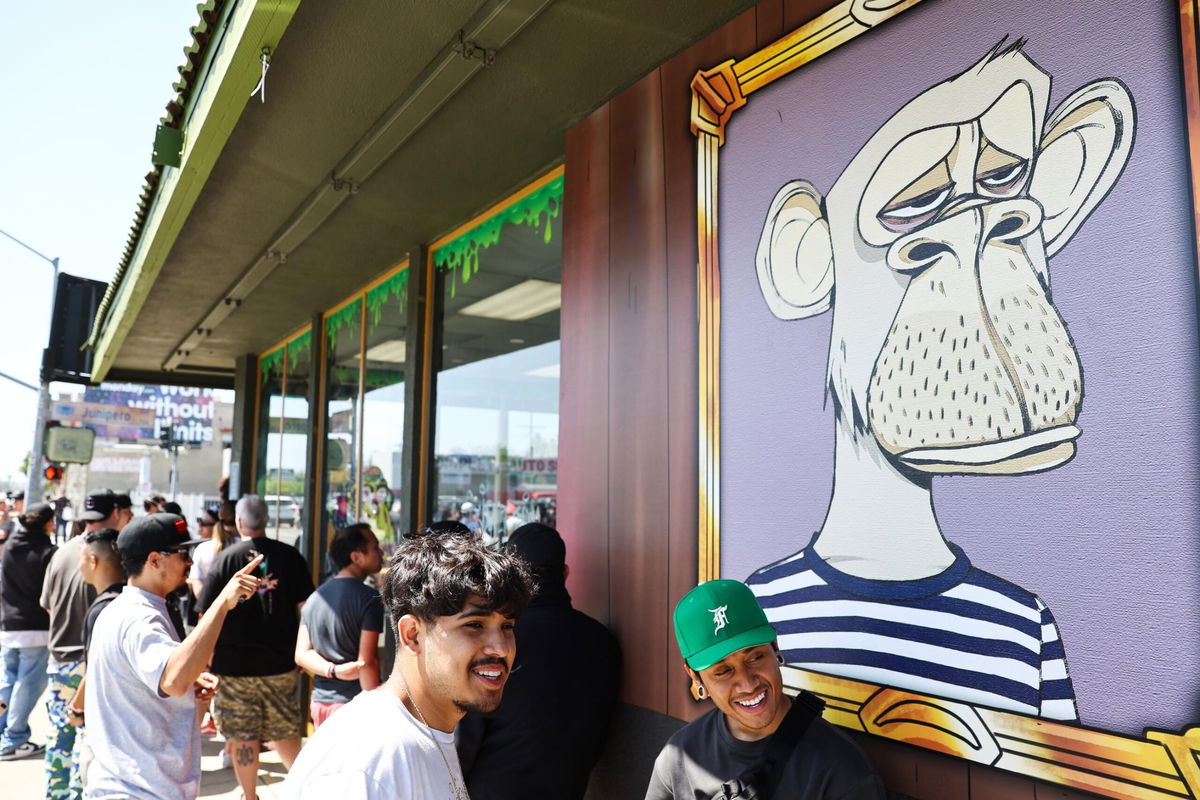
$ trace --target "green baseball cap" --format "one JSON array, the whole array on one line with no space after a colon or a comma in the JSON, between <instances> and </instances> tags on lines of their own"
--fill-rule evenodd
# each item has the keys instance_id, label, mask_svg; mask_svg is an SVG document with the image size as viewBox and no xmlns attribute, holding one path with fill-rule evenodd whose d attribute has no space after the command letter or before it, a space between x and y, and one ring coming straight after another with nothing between
<instances>
[{"instance_id":1,"label":"green baseball cap","mask_svg":"<svg viewBox=\"0 0 1200 800\"><path fill-rule=\"evenodd\" d=\"M733 652L749 647L774 642L778 637L750 588L742 582L731 580L715 580L702 583L686 594L675 607L673 618L676 638L682 655L688 666L697 671L707 669Z\"/></svg>"}]
</instances>

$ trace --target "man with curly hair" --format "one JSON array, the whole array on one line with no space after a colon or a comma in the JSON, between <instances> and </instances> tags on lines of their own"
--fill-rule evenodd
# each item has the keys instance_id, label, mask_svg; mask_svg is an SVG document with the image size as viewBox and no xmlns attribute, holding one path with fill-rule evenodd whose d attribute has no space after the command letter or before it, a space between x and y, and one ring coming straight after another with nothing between
<instances>
[{"instance_id":1,"label":"man with curly hair","mask_svg":"<svg viewBox=\"0 0 1200 800\"><path fill-rule=\"evenodd\" d=\"M467 711L489 712L497 708L515 656L514 624L533 593L533 581L522 561L513 556L487 549L475 538L445 532L408 540L393 555L382 593L384 605L395 628L398 642L394 670L381 688L359 694L316 732L291 768L283 793L290 800L312 800L334 796L370 800L417 798L424 800L469 800L454 744L454 729Z\"/></svg>"}]
</instances>

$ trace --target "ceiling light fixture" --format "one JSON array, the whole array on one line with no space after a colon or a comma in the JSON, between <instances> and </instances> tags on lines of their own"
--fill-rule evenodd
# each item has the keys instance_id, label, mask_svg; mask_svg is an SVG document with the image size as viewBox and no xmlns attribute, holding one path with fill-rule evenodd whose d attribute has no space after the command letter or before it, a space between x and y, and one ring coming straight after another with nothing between
<instances>
[{"instance_id":1,"label":"ceiling light fixture","mask_svg":"<svg viewBox=\"0 0 1200 800\"><path fill-rule=\"evenodd\" d=\"M557 283L533 279L529 279L461 309L459 313L463 315L510 321L524 321L560 308L561 304L561 284Z\"/></svg>"},{"instance_id":2,"label":"ceiling light fixture","mask_svg":"<svg viewBox=\"0 0 1200 800\"><path fill-rule=\"evenodd\" d=\"M406 358L406 345L403 339L392 339L373 346L367 349L365 356L367 361L375 361L393 363L404 363Z\"/></svg>"}]
</instances>

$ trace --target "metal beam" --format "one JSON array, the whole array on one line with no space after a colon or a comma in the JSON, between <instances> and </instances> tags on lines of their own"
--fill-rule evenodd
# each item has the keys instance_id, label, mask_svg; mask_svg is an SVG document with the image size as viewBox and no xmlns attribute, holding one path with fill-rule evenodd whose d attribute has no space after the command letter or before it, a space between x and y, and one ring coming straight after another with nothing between
<instances>
[{"instance_id":1,"label":"metal beam","mask_svg":"<svg viewBox=\"0 0 1200 800\"><path fill-rule=\"evenodd\" d=\"M552 0L490 0L473 16L457 37L447 43L426 68L332 170L328 179L313 191L281 227L255 258L174 348L161 367L168 371L176 369L269 275L286 262L287 254L301 246L350 196L358 193L367 180L481 69L548 6Z\"/></svg>"}]
</instances>

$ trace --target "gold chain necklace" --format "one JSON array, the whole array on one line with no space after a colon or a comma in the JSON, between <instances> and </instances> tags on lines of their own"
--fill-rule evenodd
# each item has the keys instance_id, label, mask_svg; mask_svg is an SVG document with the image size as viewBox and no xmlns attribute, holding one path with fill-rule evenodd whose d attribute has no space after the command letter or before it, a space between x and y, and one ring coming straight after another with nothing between
<instances>
[{"instance_id":1,"label":"gold chain necklace","mask_svg":"<svg viewBox=\"0 0 1200 800\"><path fill-rule=\"evenodd\" d=\"M438 752L447 770L449 781L449 788L454 800L471 800L464 785L458 782L443 749L442 744L426 720L417 703L414 696L403 677L397 669L397 674L404 690L417 713L419 720L429 731Z\"/></svg>"}]
</instances>

